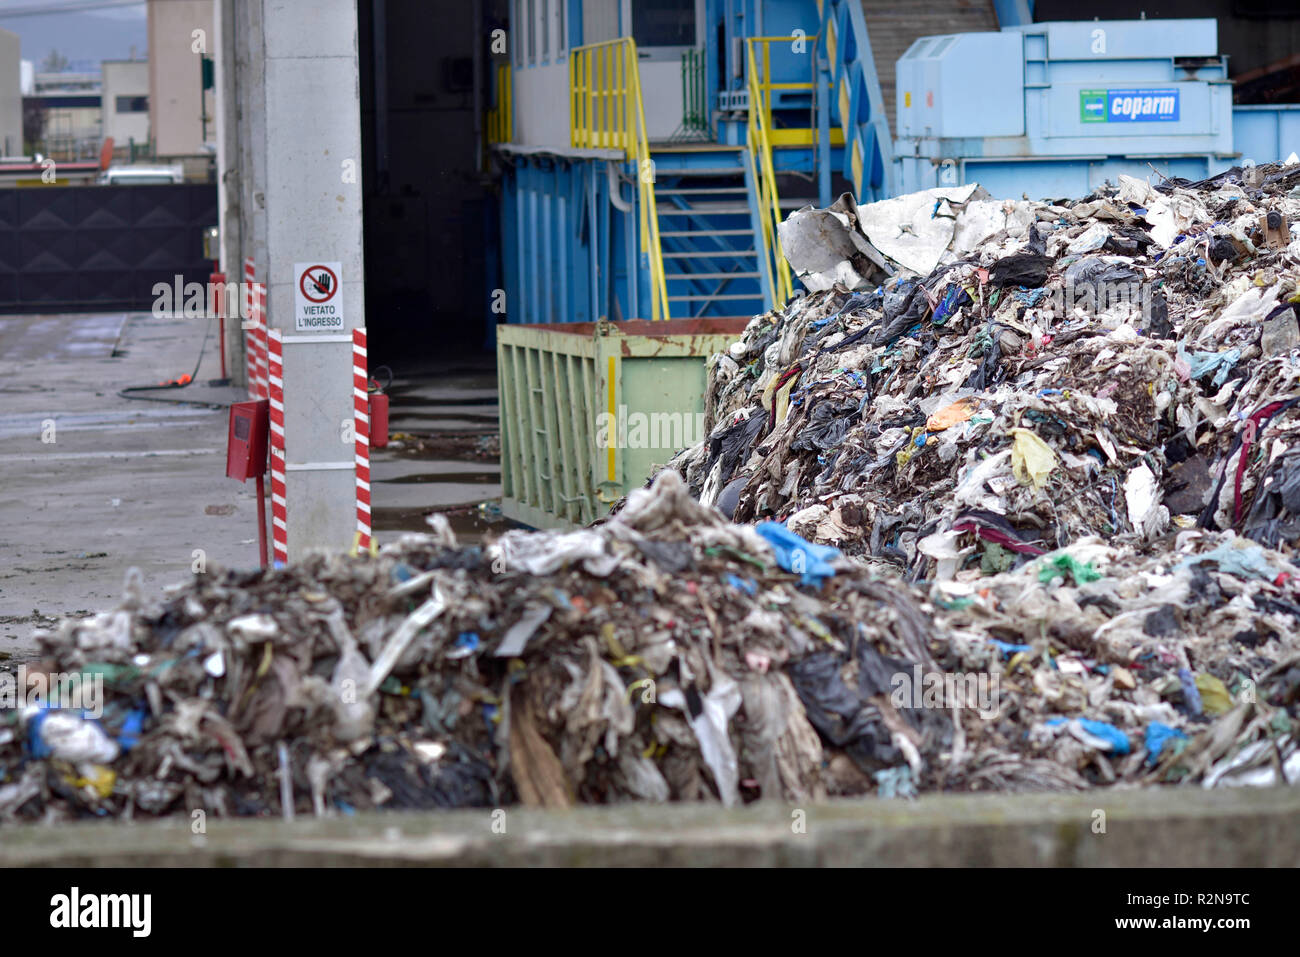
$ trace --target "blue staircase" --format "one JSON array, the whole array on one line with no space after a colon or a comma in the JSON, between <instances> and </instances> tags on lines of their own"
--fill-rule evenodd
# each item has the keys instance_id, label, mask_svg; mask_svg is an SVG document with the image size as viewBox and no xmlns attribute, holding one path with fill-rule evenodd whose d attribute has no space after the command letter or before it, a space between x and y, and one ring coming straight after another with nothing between
<instances>
[{"instance_id":1,"label":"blue staircase","mask_svg":"<svg viewBox=\"0 0 1300 957\"><path fill-rule=\"evenodd\" d=\"M752 316L768 310L760 261L757 210L739 149L709 143L710 151L692 150L693 164L672 161L678 154L653 152L656 164L656 197L670 318ZM780 195L780 205L786 213L816 201L811 184L806 189Z\"/></svg>"},{"instance_id":2,"label":"blue staircase","mask_svg":"<svg viewBox=\"0 0 1300 957\"><path fill-rule=\"evenodd\" d=\"M738 151L722 149L716 152L688 154L700 157L696 163L665 168L664 157L656 154L656 196L670 317L675 318L751 315L765 310L753 217Z\"/></svg>"}]
</instances>

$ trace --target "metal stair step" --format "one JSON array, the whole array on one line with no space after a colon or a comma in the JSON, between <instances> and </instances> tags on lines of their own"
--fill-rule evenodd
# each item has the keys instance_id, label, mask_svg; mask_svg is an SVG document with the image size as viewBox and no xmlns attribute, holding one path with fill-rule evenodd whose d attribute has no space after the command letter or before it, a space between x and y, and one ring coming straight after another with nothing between
<instances>
[{"instance_id":1,"label":"metal stair step","mask_svg":"<svg viewBox=\"0 0 1300 957\"><path fill-rule=\"evenodd\" d=\"M726 187L694 187L672 188L655 188L656 196L671 195L732 194L744 194L748 192L745 186Z\"/></svg>"},{"instance_id":2,"label":"metal stair step","mask_svg":"<svg viewBox=\"0 0 1300 957\"><path fill-rule=\"evenodd\" d=\"M694 280L715 279L758 278L760 273L755 271L739 272L693 273L684 272L680 273L665 273L665 279L670 280Z\"/></svg>"},{"instance_id":3,"label":"metal stair step","mask_svg":"<svg viewBox=\"0 0 1300 957\"><path fill-rule=\"evenodd\" d=\"M710 205L700 205L684 208L662 205L658 212L658 216L723 215L748 214L750 210L747 204L727 203L719 203Z\"/></svg>"},{"instance_id":4,"label":"metal stair step","mask_svg":"<svg viewBox=\"0 0 1300 957\"><path fill-rule=\"evenodd\" d=\"M656 177L684 177L721 176L738 177L743 175L743 168L739 166L734 167L714 168L706 168L702 167L696 168L686 167L678 168L656 167Z\"/></svg>"},{"instance_id":5,"label":"metal stair step","mask_svg":"<svg viewBox=\"0 0 1300 957\"><path fill-rule=\"evenodd\" d=\"M757 256L756 250L751 248L742 250L715 250L692 252L664 252L661 256L665 259L706 258L727 257L744 258Z\"/></svg>"},{"instance_id":6,"label":"metal stair step","mask_svg":"<svg viewBox=\"0 0 1300 957\"><path fill-rule=\"evenodd\" d=\"M678 301L698 301L705 300L714 301L729 300L733 301L740 300L762 300L762 295L758 293L750 294L717 294L713 295L707 294L672 296L668 296L667 300L671 302Z\"/></svg>"},{"instance_id":7,"label":"metal stair step","mask_svg":"<svg viewBox=\"0 0 1300 957\"><path fill-rule=\"evenodd\" d=\"M672 237L676 238L687 237L736 236L752 236L753 229L730 229L687 231L660 231L660 237Z\"/></svg>"}]
</instances>

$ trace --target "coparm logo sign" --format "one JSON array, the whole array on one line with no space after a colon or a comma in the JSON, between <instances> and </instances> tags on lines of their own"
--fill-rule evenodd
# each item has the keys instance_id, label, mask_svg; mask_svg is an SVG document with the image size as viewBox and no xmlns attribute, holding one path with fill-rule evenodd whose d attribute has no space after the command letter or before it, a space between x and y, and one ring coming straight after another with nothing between
<instances>
[{"instance_id":1,"label":"coparm logo sign","mask_svg":"<svg viewBox=\"0 0 1300 957\"><path fill-rule=\"evenodd\" d=\"M1178 121L1180 111L1179 91L1175 89L1123 89L1119 90L1080 90L1080 118L1082 122L1131 122Z\"/></svg>"}]
</instances>

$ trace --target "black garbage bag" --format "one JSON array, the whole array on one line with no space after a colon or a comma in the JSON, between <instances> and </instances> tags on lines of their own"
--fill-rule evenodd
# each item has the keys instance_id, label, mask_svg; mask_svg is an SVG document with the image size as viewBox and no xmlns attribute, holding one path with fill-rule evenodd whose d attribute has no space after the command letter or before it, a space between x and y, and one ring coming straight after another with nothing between
<instances>
[{"instance_id":1,"label":"black garbage bag","mask_svg":"<svg viewBox=\"0 0 1300 957\"><path fill-rule=\"evenodd\" d=\"M706 472L711 471L720 458L723 478L729 480L737 467L747 459L754 443L761 433L766 420L764 415L755 413L748 418L712 435L709 440L709 455Z\"/></svg>"},{"instance_id":2,"label":"black garbage bag","mask_svg":"<svg viewBox=\"0 0 1300 957\"><path fill-rule=\"evenodd\" d=\"M857 398L851 397L841 400L828 397L816 402L811 409L798 436L791 444L792 451L810 453L823 452L840 444L852 425L860 417L860 403Z\"/></svg>"},{"instance_id":3,"label":"black garbage bag","mask_svg":"<svg viewBox=\"0 0 1300 957\"><path fill-rule=\"evenodd\" d=\"M1023 252L1010 255L1000 260L991 267L989 273L989 284L999 287L1016 286L1026 288L1039 288L1046 283L1051 267L1051 261L1046 255L1030 252Z\"/></svg>"},{"instance_id":4,"label":"black garbage bag","mask_svg":"<svg viewBox=\"0 0 1300 957\"><path fill-rule=\"evenodd\" d=\"M840 676L845 660L833 651L815 653L789 665L790 676L810 722L825 742L844 750L859 768L867 772L897 765L904 759L902 753L892 742L890 733L880 719L878 710L868 702L860 690L848 687Z\"/></svg>"}]
</instances>

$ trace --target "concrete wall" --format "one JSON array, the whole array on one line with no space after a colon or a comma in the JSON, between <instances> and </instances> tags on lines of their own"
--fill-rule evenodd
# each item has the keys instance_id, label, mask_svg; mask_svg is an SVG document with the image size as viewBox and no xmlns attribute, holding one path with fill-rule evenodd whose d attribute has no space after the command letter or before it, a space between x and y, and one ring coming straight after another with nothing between
<instances>
[{"instance_id":1,"label":"concrete wall","mask_svg":"<svg viewBox=\"0 0 1300 957\"><path fill-rule=\"evenodd\" d=\"M586 0L583 4L583 44L601 42L616 38L619 34L620 15L619 0Z\"/></svg>"},{"instance_id":2,"label":"concrete wall","mask_svg":"<svg viewBox=\"0 0 1300 957\"><path fill-rule=\"evenodd\" d=\"M200 57L212 54L214 38L213 0L149 0L147 14L150 101L149 118L157 156L161 158L202 155L204 141L215 141L215 99L213 91L202 91ZM205 111L208 118L205 138L203 119Z\"/></svg>"},{"instance_id":3,"label":"concrete wall","mask_svg":"<svg viewBox=\"0 0 1300 957\"><path fill-rule=\"evenodd\" d=\"M20 40L18 35L5 30L0 30L0 156L15 156L23 154L22 126L21 67Z\"/></svg>"},{"instance_id":4,"label":"concrete wall","mask_svg":"<svg viewBox=\"0 0 1300 957\"><path fill-rule=\"evenodd\" d=\"M102 113L104 137L113 137L117 149L125 147L133 140L139 148L147 145L150 133L148 101L150 90L149 62L141 61L103 61ZM144 109L137 111L133 109L136 100L145 99Z\"/></svg>"},{"instance_id":5,"label":"concrete wall","mask_svg":"<svg viewBox=\"0 0 1300 957\"><path fill-rule=\"evenodd\" d=\"M227 272L240 268L246 255L255 258L258 279L267 285L267 325L284 333L284 416L288 555L292 562L314 548L350 548L356 523L353 443L345 428L353 416L351 329L366 325L362 239L362 178L356 0L221 0L219 33L227 48L216 51L222 88L221 110L219 191L223 232L238 232L242 246L237 257L226 247ZM295 329L296 263L341 263L340 292L344 329L326 332Z\"/></svg>"},{"instance_id":6,"label":"concrete wall","mask_svg":"<svg viewBox=\"0 0 1300 957\"><path fill-rule=\"evenodd\" d=\"M515 142L534 146L569 146L568 23L561 15L562 0L512 0L510 11L510 47L515 74L514 79ZM617 0L589 0L584 6L584 23L594 7L614 7Z\"/></svg>"},{"instance_id":7,"label":"concrete wall","mask_svg":"<svg viewBox=\"0 0 1300 957\"><path fill-rule=\"evenodd\" d=\"M1081 794L927 794L915 800L843 799L797 808L773 800L728 810L714 803L624 804L545 812L515 807L416 813L373 813L286 822L276 819L209 820L205 835L191 835L189 819L160 823L139 819L128 828L116 821L6 827L0 846L0 867L157 867L379 866L634 867L1188 867L1300 867L1300 787L1202 789L1167 787L1128 790L1098 788ZM1286 879L1279 873L1276 900L1284 899ZM1200 887L1196 890L1238 890L1228 879L1219 887ZM923 889L925 876L918 875L908 885ZM1071 899L1063 923L1080 907Z\"/></svg>"},{"instance_id":8,"label":"concrete wall","mask_svg":"<svg viewBox=\"0 0 1300 957\"><path fill-rule=\"evenodd\" d=\"M566 64L532 66L516 71L514 83L515 142L529 145L558 147L566 149L570 146L570 118L568 69Z\"/></svg>"}]
</instances>

